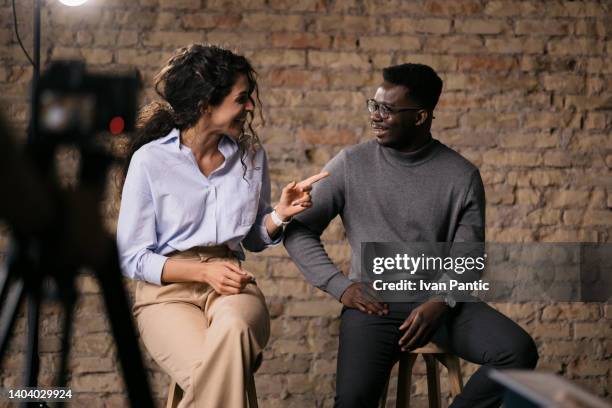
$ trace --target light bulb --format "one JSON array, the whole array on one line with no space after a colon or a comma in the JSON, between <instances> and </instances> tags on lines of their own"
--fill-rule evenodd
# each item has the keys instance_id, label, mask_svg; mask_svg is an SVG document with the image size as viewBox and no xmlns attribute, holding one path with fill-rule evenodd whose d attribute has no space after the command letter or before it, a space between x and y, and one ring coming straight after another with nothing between
<instances>
[{"instance_id":1,"label":"light bulb","mask_svg":"<svg viewBox=\"0 0 612 408\"><path fill-rule=\"evenodd\" d=\"M70 7L79 6L85 3L88 0L59 0L60 2L61 3L67 6L72 6Z\"/></svg>"}]
</instances>

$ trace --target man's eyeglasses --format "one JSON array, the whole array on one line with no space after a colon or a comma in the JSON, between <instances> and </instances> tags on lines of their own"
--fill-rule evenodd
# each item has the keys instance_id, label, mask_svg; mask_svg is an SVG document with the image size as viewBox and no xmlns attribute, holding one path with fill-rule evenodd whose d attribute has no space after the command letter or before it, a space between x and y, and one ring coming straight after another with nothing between
<instances>
[{"instance_id":1,"label":"man's eyeglasses","mask_svg":"<svg viewBox=\"0 0 612 408\"><path fill-rule=\"evenodd\" d=\"M392 108L388 106L378 102L373 99L368 99L366 102L368 111L372 114L378 112L379 116L383 119L387 119L390 115L401 112L405 111L414 110L420 110L425 108L420 107L416 107Z\"/></svg>"}]
</instances>

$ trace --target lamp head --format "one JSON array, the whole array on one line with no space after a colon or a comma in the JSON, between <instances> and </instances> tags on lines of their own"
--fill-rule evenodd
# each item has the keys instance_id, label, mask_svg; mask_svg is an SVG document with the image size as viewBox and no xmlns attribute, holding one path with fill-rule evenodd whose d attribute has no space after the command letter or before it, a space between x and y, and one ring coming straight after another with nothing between
<instances>
[{"instance_id":1,"label":"lamp head","mask_svg":"<svg viewBox=\"0 0 612 408\"><path fill-rule=\"evenodd\" d=\"M59 0L60 2L61 3L67 6L76 7L74 6L79 6L85 3L88 0Z\"/></svg>"}]
</instances>

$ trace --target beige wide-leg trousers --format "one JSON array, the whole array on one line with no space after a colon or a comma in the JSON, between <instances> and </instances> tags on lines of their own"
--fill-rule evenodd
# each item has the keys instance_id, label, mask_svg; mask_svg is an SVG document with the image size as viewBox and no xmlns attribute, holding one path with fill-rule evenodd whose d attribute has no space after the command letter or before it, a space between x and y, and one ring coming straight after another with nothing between
<instances>
[{"instance_id":1,"label":"beige wide-leg trousers","mask_svg":"<svg viewBox=\"0 0 612 408\"><path fill-rule=\"evenodd\" d=\"M148 351L154 359L177 383L184 393L178 408L257 408L257 400L248 402L246 388L254 387L253 374L261 362L261 354L269 338L270 328L270 319L263 294L254 283L247 285L242 293L229 296L218 295L208 284L194 283L175 283L159 286L139 280L136 290L134 310L140 335ZM169 256L186 262L207 262L224 260L240 264L226 246L192 248L188 251L174 253Z\"/></svg>"}]
</instances>

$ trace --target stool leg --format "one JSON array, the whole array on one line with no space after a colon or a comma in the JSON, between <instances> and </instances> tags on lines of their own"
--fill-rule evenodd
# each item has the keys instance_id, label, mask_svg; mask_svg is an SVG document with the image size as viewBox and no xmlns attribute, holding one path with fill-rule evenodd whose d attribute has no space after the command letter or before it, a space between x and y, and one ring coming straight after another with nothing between
<instances>
[{"instance_id":1,"label":"stool leg","mask_svg":"<svg viewBox=\"0 0 612 408\"><path fill-rule=\"evenodd\" d=\"M441 408L441 399L439 377L439 369L435 357L431 355L425 355L424 353L423 357L426 363L427 375L428 392L429 406L431 408Z\"/></svg>"},{"instance_id":2,"label":"stool leg","mask_svg":"<svg viewBox=\"0 0 612 408\"><path fill-rule=\"evenodd\" d=\"M439 354L435 357L447 368L451 395L454 398L462 391L463 387L462 375L461 371L460 362L458 357L452 354Z\"/></svg>"},{"instance_id":3,"label":"stool leg","mask_svg":"<svg viewBox=\"0 0 612 408\"><path fill-rule=\"evenodd\" d=\"M388 390L389 385L389 381L388 379L385 385L379 401L379 408L384 408L386 407L386 403Z\"/></svg>"},{"instance_id":4,"label":"stool leg","mask_svg":"<svg viewBox=\"0 0 612 408\"><path fill-rule=\"evenodd\" d=\"M409 408L410 404L411 382L412 372L413 366L418 355L411 353L403 353L400 359L398 374L397 396L396 405L397 408Z\"/></svg>"}]
</instances>

